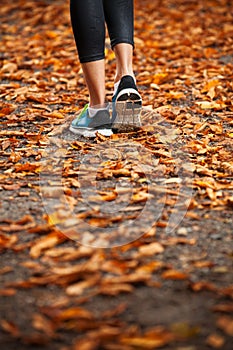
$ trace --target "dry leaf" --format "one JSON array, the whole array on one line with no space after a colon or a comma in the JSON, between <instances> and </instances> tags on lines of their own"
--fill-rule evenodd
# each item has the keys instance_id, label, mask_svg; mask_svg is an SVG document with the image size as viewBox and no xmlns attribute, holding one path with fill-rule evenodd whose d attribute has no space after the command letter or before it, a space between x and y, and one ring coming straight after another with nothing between
<instances>
[{"instance_id":1,"label":"dry leaf","mask_svg":"<svg viewBox=\"0 0 233 350\"><path fill-rule=\"evenodd\" d=\"M48 235L36 241L32 246L30 250L30 256L33 258L38 258L44 250L51 248L62 242L66 240L66 237L56 232L53 232Z\"/></svg>"},{"instance_id":2,"label":"dry leaf","mask_svg":"<svg viewBox=\"0 0 233 350\"><path fill-rule=\"evenodd\" d=\"M133 292L134 288L132 285L126 283L122 283L114 284L108 283L110 284L105 284L99 287L99 293L106 295L110 295L115 296L121 293L128 293Z\"/></svg>"},{"instance_id":3,"label":"dry leaf","mask_svg":"<svg viewBox=\"0 0 233 350\"><path fill-rule=\"evenodd\" d=\"M213 348L220 349L222 348L225 342L224 336L223 338L221 335L215 333L211 333L213 334L210 334L206 340L206 343Z\"/></svg>"},{"instance_id":4,"label":"dry leaf","mask_svg":"<svg viewBox=\"0 0 233 350\"><path fill-rule=\"evenodd\" d=\"M220 329L224 331L225 333L226 334L232 337L233 335L233 318L227 316L224 316L220 317L217 321L217 325Z\"/></svg>"},{"instance_id":5,"label":"dry leaf","mask_svg":"<svg viewBox=\"0 0 233 350\"><path fill-rule=\"evenodd\" d=\"M162 327L154 327L156 328L150 330L146 332L142 335L128 337L124 335L120 336L120 341L123 345L124 344L145 349L154 349L162 347L168 344L174 340L174 337L172 333L166 330Z\"/></svg>"},{"instance_id":6,"label":"dry leaf","mask_svg":"<svg viewBox=\"0 0 233 350\"><path fill-rule=\"evenodd\" d=\"M74 319L85 319L90 320L94 318L94 315L89 311L83 308L79 307L75 307L67 309L66 309L60 312L56 317L58 320L62 321Z\"/></svg>"},{"instance_id":7,"label":"dry leaf","mask_svg":"<svg viewBox=\"0 0 233 350\"><path fill-rule=\"evenodd\" d=\"M188 277L190 276L186 273L183 273L183 272L171 269L169 270L168 270L162 273L161 277L165 279L178 280L182 280L190 278Z\"/></svg>"},{"instance_id":8,"label":"dry leaf","mask_svg":"<svg viewBox=\"0 0 233 350\"><path fill-rule=\"evenodd\" d=\"M15 323L2 319L1 321L0 319L0 325L3 330L9 333L14 337L18 337L20 335L20 331L18 327Z\"/></svg>"},{"instance_id":9,"label":"dry leaf","mask_svg":"<svg viewBox=\"0 0 233 350\"><path fill-rule=\"evenodd\" d=\"M162 245L161 244L157 242L154 242L149 244L140 246L139 249L137 256L148 256L163 253L164 249Z\"/></svg>"}]
</instances>

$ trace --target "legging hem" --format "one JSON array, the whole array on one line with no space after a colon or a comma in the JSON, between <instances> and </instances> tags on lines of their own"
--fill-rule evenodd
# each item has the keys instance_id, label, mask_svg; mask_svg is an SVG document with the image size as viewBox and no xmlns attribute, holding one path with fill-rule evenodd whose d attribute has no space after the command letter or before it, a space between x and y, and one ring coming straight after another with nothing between
<instances>
[{"instance_id":1,"label":"legging hem","mask_svg":"<svg viewBox=\"0 0 233 350\"><path fill-rule=\"evenodd\" d=\"M86 63L100 60L105 59L105 55L93 55L95 56L91 56L79 57L80 64L81 63Z\"/></svg>"},{"instance_id":2,"label":"legging hem","mask_svg":"<svg viewBox=\"0 0 233 350\"><path fill-rule=\"evenodd\" d=\"M112 51L116 45L119 44L124 43L132 45L134 49L134 42L130 41L132 40L126 39L115 39L111 41L111 45Z\"/></svg>"}]
</instances>

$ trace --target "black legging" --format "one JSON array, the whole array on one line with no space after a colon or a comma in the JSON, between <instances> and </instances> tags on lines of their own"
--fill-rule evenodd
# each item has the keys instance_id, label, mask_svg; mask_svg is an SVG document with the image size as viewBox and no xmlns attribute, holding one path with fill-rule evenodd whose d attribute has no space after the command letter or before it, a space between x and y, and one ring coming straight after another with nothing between
<instances>
[{"instance_id":1,"label":"black legging","mask_svg":"<svg viewBox=\"0 0 233 350\"><path fill-rule=\"evenodd\" d=\"M79 57L81 63L89 62L99 60L104 58L105 38L105 22L106 22L111 42L111 46L113 49L115 45L121 43L128 43L134 46L133 37L133 0L70 0L70 7L71 21L74 35Z\"/></svg>"}]
</instances>

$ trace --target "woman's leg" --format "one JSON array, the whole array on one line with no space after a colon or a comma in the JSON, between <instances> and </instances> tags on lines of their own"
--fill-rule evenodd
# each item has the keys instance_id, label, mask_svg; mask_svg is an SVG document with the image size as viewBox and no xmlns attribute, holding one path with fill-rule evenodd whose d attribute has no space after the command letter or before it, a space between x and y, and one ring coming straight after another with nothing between
<instances>
[{"instance_id":1,"label":"woman's leg","mask_svg":"<svg viewBox=\"0 0 233 350\"><path fill-rule=\"evenodd\" d=\"M116 55L116 72L114 88L113 103L113 119L112 130L118 132L125 132L137 129L141 124L140 117L142 101L136 85L133 70L133 59L134 37L134 17L133 0L103 0L104 6L105 17L111 41L111 45Z\"/></svg>"},{"instance_id":2,"label":"woman's leg","mask_svg":"<svg viewBox=\"0 0 233 350\"><path fill-rule=\"evenodd\" d=\"M96 105L104 105L105 99L105 69L104 58L105 36L105 20L102 0L70 0L70 8L71 22L80 62L81 63L86 83L89 91L90 99L90 106L92 107Z\"/></svg>"},{"instance_id":3,"label":"woman's leg","mask_svg":"<svg viewBox=\"0 0 233 350\"><path fill-rule=\"evenodd\" d=\"M133 61L134 31L134 18L133 0L103 0L104 6L105 17L111 41L111 45L115 53L116 57L116 71L115 82L118 82L123 76L128 75L134 76L132 63Z\"/></svg>"},{"instance_id":4,"label":"woman's leg","mask_svg":"<svg viewBox=\"0 0 233 350\"><path fill-rule=\"evenodd\" d=\"M130 44L124 43L120 43L115 45L114 50L116 58L116 68L115 83L119 81L123 76L127 75L134 76L133 67L133 46Z\"/></svg>"},{"instance_id":5,"label":"woman's leg","mask_svg":"<svg viewBox=\"0 0 233 350\"><path fill-rule=\"evenodd\" d=\"M89 106L92 107L96 106L100 107L105 105L105 61L103 60L99 60L97 61L88 62L86 63L82 63L82 68L89 93Z\"/></svg>"}]
</instances>

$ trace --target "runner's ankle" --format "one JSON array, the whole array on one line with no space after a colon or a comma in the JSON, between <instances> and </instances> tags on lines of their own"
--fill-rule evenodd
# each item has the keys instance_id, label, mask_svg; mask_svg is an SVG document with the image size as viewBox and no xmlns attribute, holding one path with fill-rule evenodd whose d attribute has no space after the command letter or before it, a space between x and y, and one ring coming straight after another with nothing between
<instances>
[{"instance_id":1,"label":"runner's ankle","mask_svg":"<svg viewBox=\"0 0 233 350\"><path fill-rule=\"evenodd\" d=\"M91 106L93 107L88 106L88 111L89 115L91 118L95 116L98 111L103 110L109 110L109 104L107 103L103 104L105 105Z\"/></svg>"}]
</instances>

